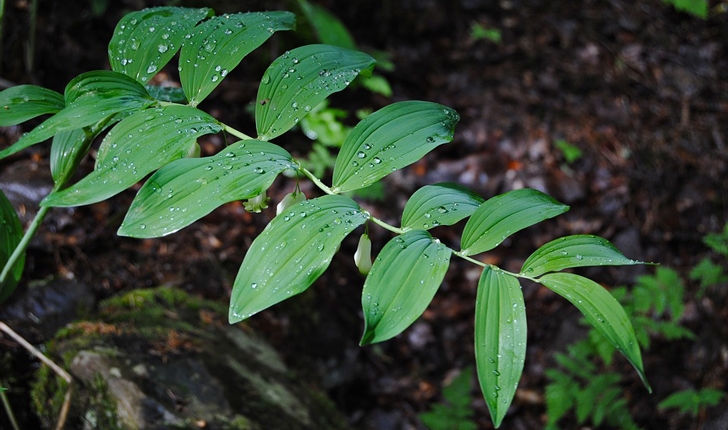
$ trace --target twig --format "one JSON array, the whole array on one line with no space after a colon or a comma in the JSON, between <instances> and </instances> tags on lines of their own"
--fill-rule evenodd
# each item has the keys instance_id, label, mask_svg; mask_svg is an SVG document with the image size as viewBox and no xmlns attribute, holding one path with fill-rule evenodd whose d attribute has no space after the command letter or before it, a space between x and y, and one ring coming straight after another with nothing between
<instances>
[{"instance_id":1,"label":"twig","mask_svg":"<svg viewBox=\"0 0 728 430\"><path fill-rule=\"evenodd\" d=\"M1 399L9 419L14 430L21 430L16 420L14 415L10 403L4 390L0 394Z\"/></svg>"},{"instance_id":2,"label":"twig","mask_svg":"<svg viewBox=\"0 0 728 430\"><path fill-rule=\"evenodd\" d=\"M72 395L72 385L73 379L66 371L51 360L8 326L4 322L0 321L0 331L5 332L23 347L45 364L51 368L54 372L66 381L68 385L63 404L61 408L55 430L62 430L65 424L70 406Z\"/></svg>"}]
</instances>

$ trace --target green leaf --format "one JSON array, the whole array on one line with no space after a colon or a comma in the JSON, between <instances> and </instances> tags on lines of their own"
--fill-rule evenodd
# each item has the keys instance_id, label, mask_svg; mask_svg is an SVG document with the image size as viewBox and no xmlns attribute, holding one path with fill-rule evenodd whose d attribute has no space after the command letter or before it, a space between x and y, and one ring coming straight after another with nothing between
<instances>
[{"instance_id":1,"label":"green leaf","mask_svg":"<svg viewBox=\"0 0 728 430\"><path fill-rule=\"evenodd\" d=\"M153 85L145 85L145 87L151 96L157 100L181 104L187 104L188 102L184 90L180 87L165 87Z\"/></svg>"},{"instance_id":2,"label":"green leaf","mask_svg":"<svg viewBox=\"0 0 728 430\"><path fill-rule=\"evenodd\" d=\"M14 208L1 189L0 191L0 271L4 270L6 264L20 242L23 236L23 228L19 218ZM25 258L25 252L21 257L8 272L4 281L0 282L0 303L9 297L15 289L22 275Z\"/></svg>"},{"instance_id":3,"label":"green leaf","mask_svg":"<svg viewBox=\"0 0 728 430\"><path fill-rule=\"evenodd\" d=\"M665 3L672 4L676 10L688 13L698 18L707 19L709 10L709 5L707 0L663 0Z\"/></svg>"},{"instance_id":4,"label":"green leaf","mask_svg":"<svg viewBox=\"0 0 728 430\"><path fill-rule=\"evenodd\" d=\"M297 0L306 19L313 28L319 41L324 44L336 46L354 50L356 47L355 41L343 23L338 18L322 7L311 3L305 0Z\"/></svg>"},{"instance_id":5,"label":"green leaf","mask_svg":"<svg viewBox=\"0 0 728 430\"><path fill-rule=\"evenodd\" d=\"M66 107L26 134L12 146L0 152L0 159L40 142L44 141L61 132L78 129L94 124L118 113L133 112L148 107L155 102L142 86L125 75L110 71L92 71L78 76L68 84L65 91Z\"/></svg>"},{"instance_id":6,"label":"green leaf","mask_svg":"<svg viewBox=\"0 0 728 430\"><path fill-rule=\"evenodd\" d=\"M122 73L143 84L147 83L151 78L165 66L190 36L189 32L194 28L197 23L214 14L213 9L205 8L198 9L174 7L157 7L129 13L122 18L117 25L108 47L109 60L112 70Z\"/></svg>"},{"instance_id":7,"label":"green leaf","mask_svg":"<svg viewBox=\"0 0 728 430\"><path fill-rule=\"evenodd\" d=\"M462 236L462 253L466 255L478 254L494 248L509 236L514 233L546 219L551 218L567 211L569 207L558 202L545 194L533 189L518 189L494 197L486 201L471 217L466 224Z\"/></svg>"},{"instance_id":8,"label":"green leaf","mask_svg":"<svg viewBox=\"0 0 728 430\"><path fill-rule=\"evenodd\" d=\"M725 395L726 393L719 390L708 388L704 388L698 391L691 389L676 392L663 399L658 405L658 409L677 408L683 413L689 413L695 417L698 415L700 408L704 407L717 405Z\"/></svg>"},{"instance_id":9,"label":"green leaf","mask_svg":"<svg viewBox=\"0 0 728 430\"><path fill-rule=\"evenodd\" d=\"M397 335L407 328L422 314L433 298L443 279L448 268L452 251L438 240L433 238L428 232L421 230L414 230L396 237L387 243L375 260L363 287L362 298L362 305L365 322L364 333L360 343L362 345L384 341Z\"/></svg>"},{"instance_id":10,"label":"green leaf","mask_svg":"<svg viewBox=\"0 0 728 430\"><path fill-rule=\"evenodd\" d=\"M466 188L454 183L441 183L432 185L426 185L415 192L406 203L402 216L402 228L406 230L417 228L426 230L441 225L452 225L469 216L483 203L484 199Z\"/></svg>"},{"instance_id":11,"label":"green leaf","mask_svg":"<svg viewBox=\"0 0 728 430\"><path fill-rule=\"evenodd\" d=\"M187 158L174 161L162 167L150 177L137 194L118 232L122 236L130 236L140 238L158 237L173 233L206 215L224 203L252 198L264 192L282 171L295 168L290 154L279 146L266 142L246 140L231 145L217 155L203 158Z\"/></svg>"},{"instance_id":12,"label":"green leaf","mask_svg":"<svg viewBox=\"0 0 728 430\"><path fill-rule=\"evenodd\" d=\"M471 390L472 367L466 367L446 386L442 389L442 395L444 399L443 403L435 404L431 411L419 414L418 416L423 423L429 428L435 430L439 429L443 430L447 429L460 430L476 430L477 426L473 419L473 414Z\"/></svg>"},{"instance_id":13,"label":"green leaf","mask_svg":"<svg viewBox=\"0 0 728 430\"><path fill-rule=\"evenodd\" d=\"M229 72L237 66L245 56L261 45L276 31L294 29L296 16L289 12L255 12L251 13L228 14L210 19L195 28L191 40L186 42L181 51L179 68L181 84L190 101L191 106L195 106L211 93Z\"/></svg>"},{"instance_id":14,"label":"green leaf","mask_svg":"<svg viewBox=\"0 0 728 430\"><path fill-rule=\"evenodd\" d=\"M39 86L31 85L18 85L0 92L0 123L0 127L12 126L26 121L41 115L55 113L63 109L66 104L62 95L54 91Z\"/></svg>"},{"instance_id":15,"label":"green leaf","mask_svg":"<svg viewBox=\"0 0 728 430\"><path fill-rule=\"evenodd\" d=\"M459 120L459 115L452 109L439 104L421 101L406 101L392 104L373 113L357 124L347 137L343 144L334 168L333 179L333 189L338 192L345 192L365 187L375 182L393 171L404 167L417 161L436 147L452 140L455 126Z\"/></svg>"},{"instance_id":16,"label":"green leaf","mask_svg":"<svg viewBox=\"0 0 728 430\"><path fill-rule=\"evenodd\" d=\"M277 58L269 67L264 74L258 91L255 116L259 140L270 140L288 131L313 108L331 94L343 90L359 73L370 73L374 66L375 60L368 55L360 52L327 45L307 45L290 51Z\"/></svg>"},{"instance_id":17,"label":"green leaf","mask_svg":"<svg viewBox=\"0 0 728 430\"><path fill-rule=\"evenodd\" d=\"M233 286L229 316L230 323L235 323L305 290L325 271L344 237L369 218L369 214L361 209L357 203L351 199L343 196L326 195L322 197L304 201L293 206L274 218L259 236L254 240L243 261Z\"/></svg>"},{"instance_id":18,"label":"green leaf","mask_svg":"<svg viewBox=\"0 0 728 430\"><path fill-rule=\"evenodd\" d=\"M541 277L539 281L545 286L568 300L582 312L588 321L598 331L624 355L636 370L646 388L651 392L651 388L644 373L641 354L634 330L624 310L617 300L605 289L595 282L585 277L569 273L550 273Z\"/></svg>"},{"instance_id":19,"label":"green leaf","mask_svg":"<svg viewBox=\"0 0 728 430\"><path fill-rule=\"evenodd\" d=\"M498 428L506 414L515 394L522 372L525 359L527 335L526 315L523 295L518 280L514 277L496 269L485 267L479 281L476 301L475 340L475 348L478 379L494 424Z\"/></svg>"},{"instance_id":20,"label":"green leaf","mask_svg":"<svg viewBox=\"0 0 728 430\"><path fill-rule=\"evenodd\" d=\"M50 158L50 167L53 180L57 184L64 181L75 173L76 169L85 155L87 154L93 139L87 138L86 132L82 129L77 129L59 133L54 136L52 142Z\"/></svg>"},{"instance_id":21,"label":"green leaf","mask_svg":"<svg viewBox=\"0 0 728 430\"><path fill-rule=\"evenodd\" d=\"M98 152L95 170L73 186L47 196L40 204L44 206L74 206L95 203L115 195L134 184L153 171L174 160L185 157L196 142L197 137L207 134L216 133L222 130L222 125L206 113L188 106L171 105L166 107L140 111L126 118L111 129L102 142Z\"/></svg>"},{"instance_id":22,"label":"green leaf","mask_svg":"<svg viewBox=\"0 0 728 430\"><path fill-rule=\"evenodd\" d=\"M593 235L573 235L554 240L544 245L534 252L523 264L521 273L532 277L536 277L548 272L559 271L568 268L591 266L620 265L628 265L645 264L642 262L626 258L622 253L607 240Z\"/></svg>"}]
</instances>

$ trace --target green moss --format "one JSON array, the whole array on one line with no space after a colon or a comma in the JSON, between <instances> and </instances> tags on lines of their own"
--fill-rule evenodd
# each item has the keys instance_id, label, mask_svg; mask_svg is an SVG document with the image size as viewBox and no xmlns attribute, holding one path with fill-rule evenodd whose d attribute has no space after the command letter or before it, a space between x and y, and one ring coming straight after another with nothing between
<instances>
[{"instance_id":1,"label":"green moss","mask_svg":"<svg viewBox=\"0 0 728 430\"><path fill-rule=\"evenodd\" d=\"M260 428L253 423L247 418L239 415L235 415L228 423L222 427L226 430L257 430Z\"/></svg>"},{"instance_id":2,"label":"green moss","mask_svg":"<svg viewBox=\"0 0 728 430\"><path fill-rule=\"evenodd\" d=\"M63 404L68 387L68 383L46 366L42 366L36 374L36 381L32 384L31 391L31 405L33 410L36 414L47 427L50 427L56 420Z\"/></svg>"}]
</instances>

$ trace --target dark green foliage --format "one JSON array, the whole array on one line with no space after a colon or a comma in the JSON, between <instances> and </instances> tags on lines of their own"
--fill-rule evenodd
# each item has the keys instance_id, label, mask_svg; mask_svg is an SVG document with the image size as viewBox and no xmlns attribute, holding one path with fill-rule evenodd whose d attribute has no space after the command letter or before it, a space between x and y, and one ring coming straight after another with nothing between
<instances>
[{"instance_id":1,"label":"dark green foliage","mask_svg":"<svg viewBox=\"0 0 728 430\"><path fill-rule=\"evenodd\" d=\"M473 420L473 414L471 388L472 368L467 367L445 387L443 389L442 394L444 401L433 406L431 411L419 414L420 420L431 430L474 430L478 428Z\"/></svg>"}]
</instances>

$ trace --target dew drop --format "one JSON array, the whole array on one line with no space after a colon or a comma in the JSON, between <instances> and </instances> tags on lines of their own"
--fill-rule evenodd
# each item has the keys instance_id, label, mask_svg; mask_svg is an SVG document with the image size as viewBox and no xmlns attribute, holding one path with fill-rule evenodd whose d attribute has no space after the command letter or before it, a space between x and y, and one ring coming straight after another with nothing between
<instances>
[{"instance_id":1,"label":"dew drop","mask_svg":"<svg viewBox=\"0 0 728 430\"><path fill-rule=\"evenodd\" d=\"M252 289L256 289L258 286L258 284L254 282L253 283L252 282L250 286Z\"/></svg>"}]
</instances>

